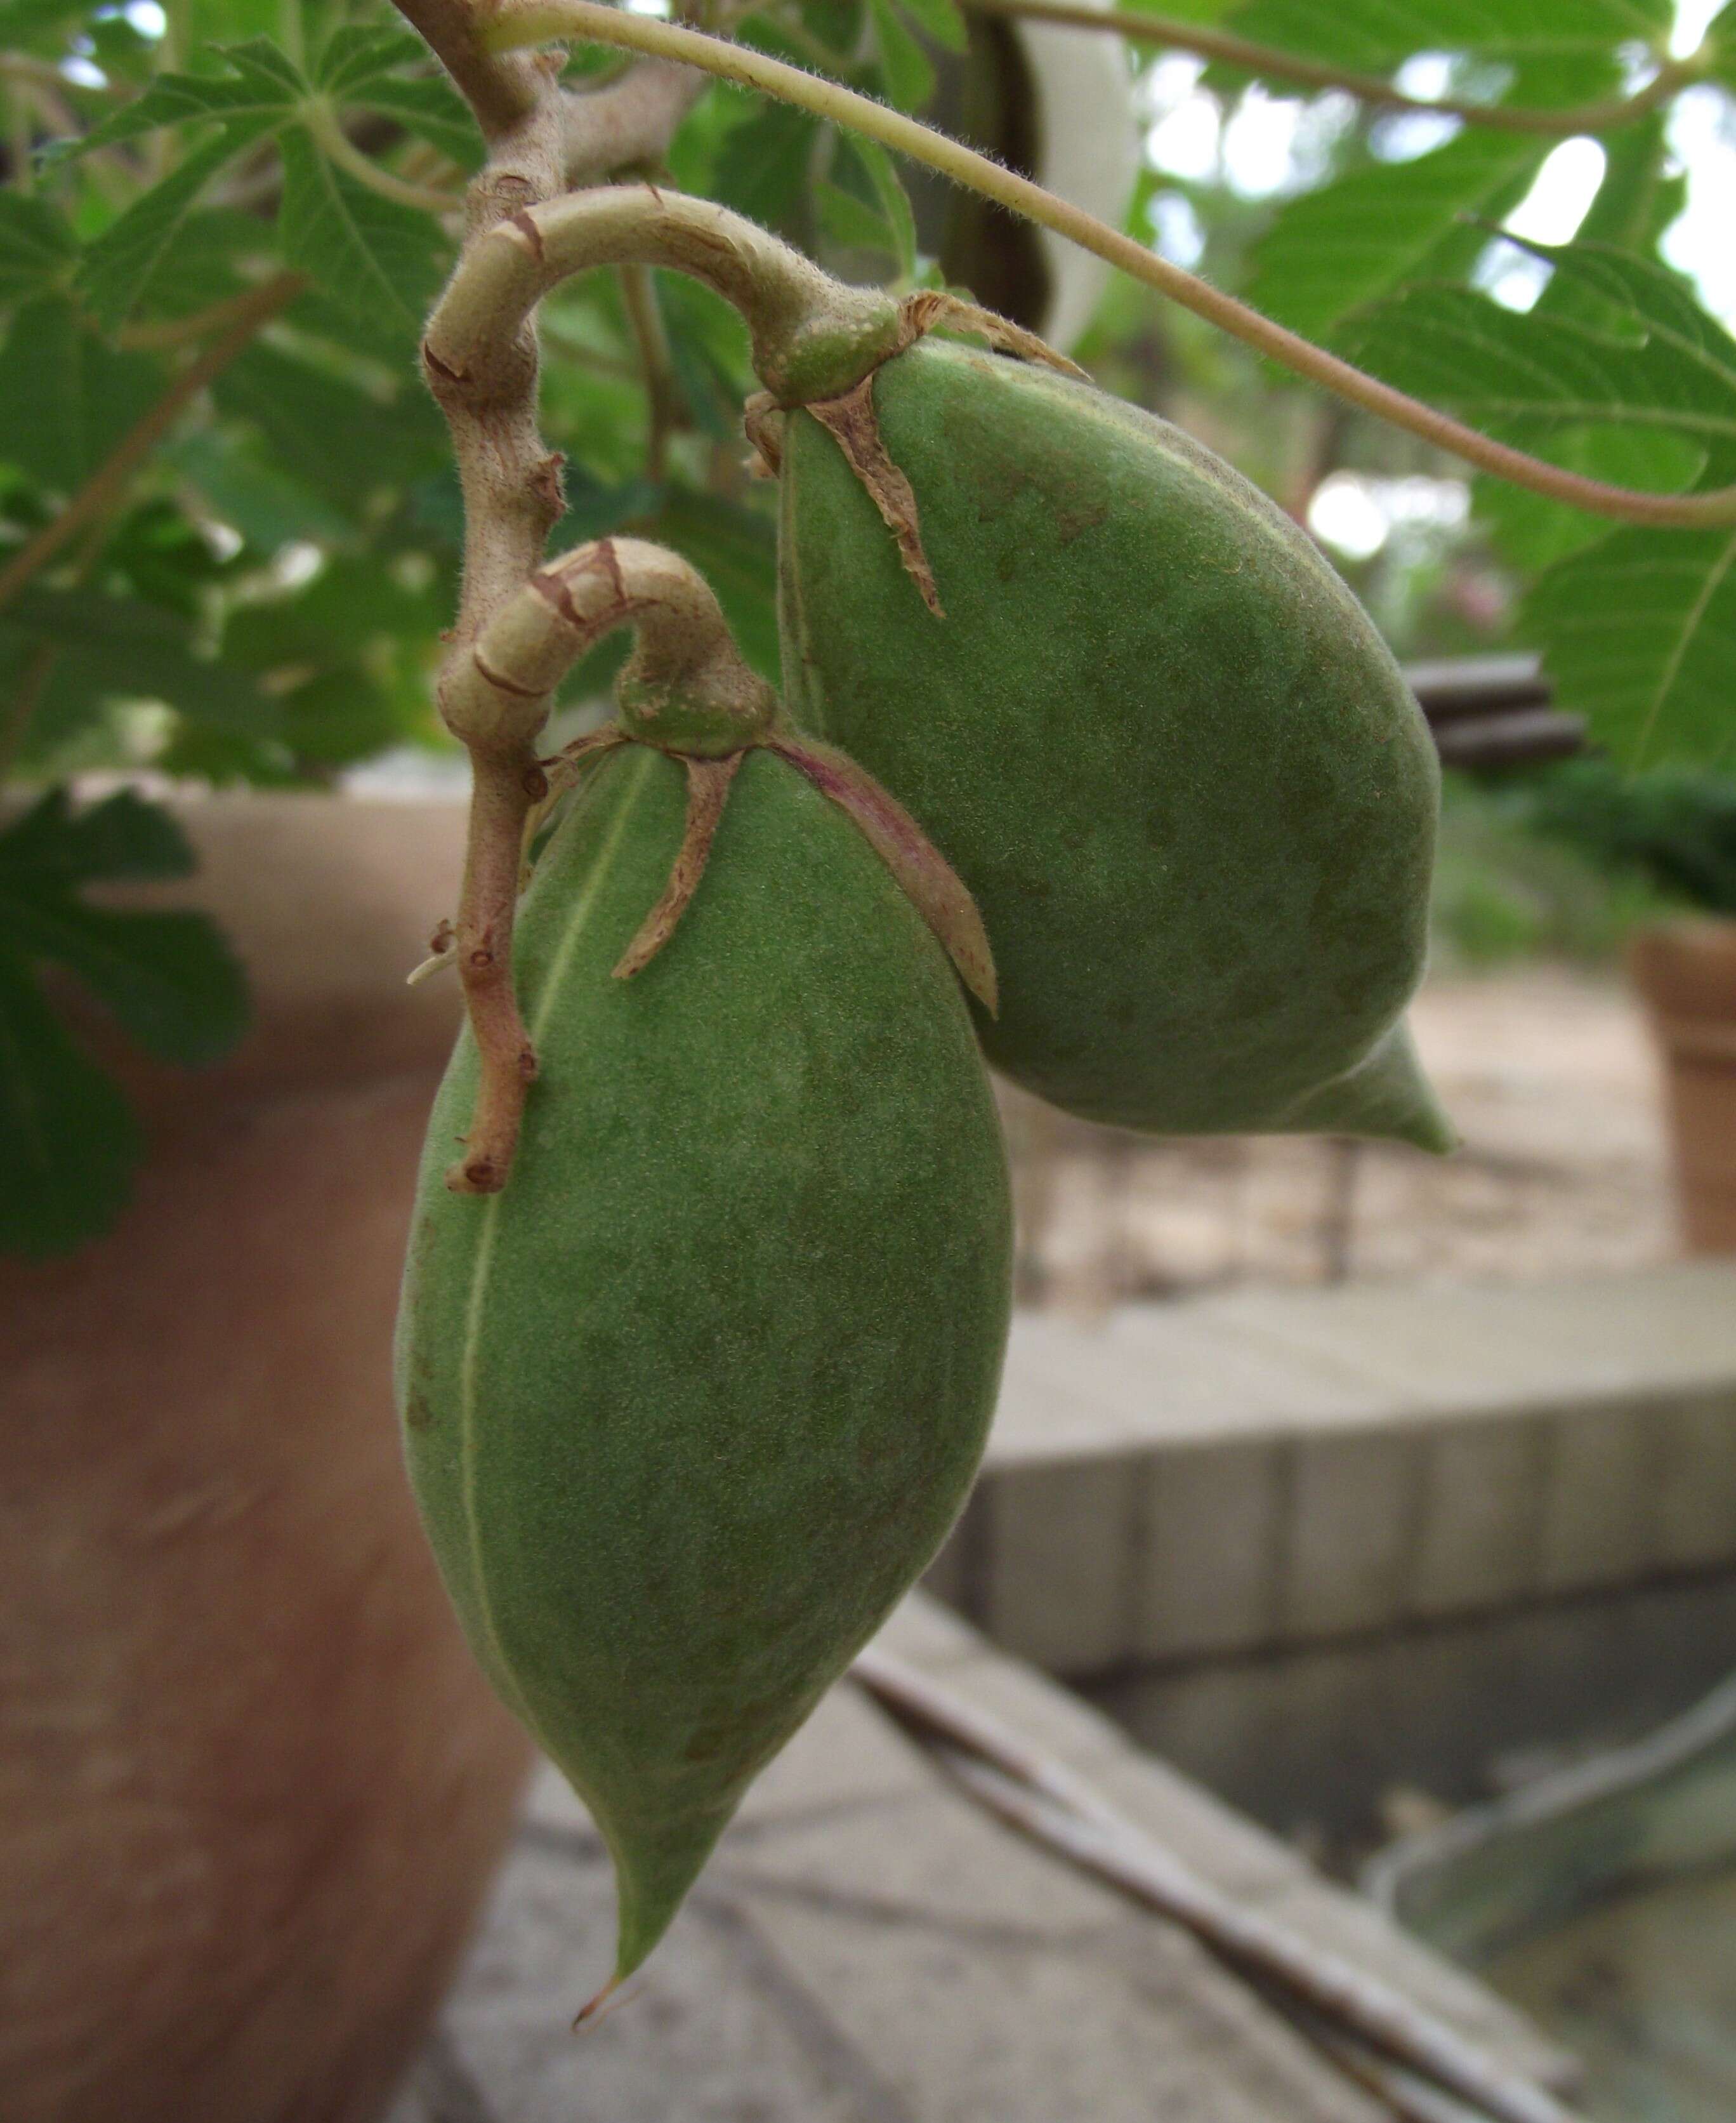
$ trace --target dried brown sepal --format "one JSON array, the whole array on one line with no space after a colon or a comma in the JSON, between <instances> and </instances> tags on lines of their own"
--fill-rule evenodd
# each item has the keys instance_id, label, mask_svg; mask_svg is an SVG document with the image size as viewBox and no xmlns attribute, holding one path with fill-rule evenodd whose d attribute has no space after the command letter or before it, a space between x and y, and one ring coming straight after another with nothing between
<instances>
[{"instance_id":1,"label":"dried brown sepal","mask_svg":"<svg viewBox=\"0 0 1736 2123\"><path fill-rule=\"evenodd\" d=\"M767 746L806 776L821 792L844 809L875 849L951 958L966 988L993 1016L998 1015L998 982L991 947L978 908L970 892L911 815L869 774L843 752L813 740L779 734Z\"/></svg>"},{"instance_id":2,"label":"dried brown sepal","mask_svg":"<svg viewBox=\"0 0 1736 2123\"><path fill-rule=\"evenodd\" d=\"M644 969L669 941L702 879L732 780L745 754L740 751L719 758L684 757L688 781L686 812L682 840L664 891L613 970L615 977L627 980Z\"/></svg>"},{"instance_id":3,"label":"dried brown sepal","mask_svg":"<svg viewBox=\"0 0 1736 2123\"><path fill-rule=\"evenodd\" d=\"M840 397L808 404L806 410L831 434L894 537L904 566L931 612L937 617L944 616L934 574L922 544L916 500L909 479L889 455L881 434L873 403L873 372Z\"/></svg>"},{"instance_id":4,"label":"dried brown sepal","mask_svg":"<svg viewBox=\"0 0 1736 2123\"><path fill-rule=\"evenodd\" d=\"M1034 333L992 311L943 290L927 290L907 298L901 309L912 340L935 329L948 329L981 337L993 348L1026 361L1048 366L1081 381L1090 381L1084 370Z\"/></svg>"},{"instance_id":5,"label":"dried brown sepal","mask_svg":"<svg viewBox=\"0 0 1736 2123\"><path fill-rule=\"evenodd\" d=\"M742 429L752 452L747 462L750 475L756 477L776 477L782 468L782 410L769 391L753 393L744 403Z\"/></svg>"}]
</instances>

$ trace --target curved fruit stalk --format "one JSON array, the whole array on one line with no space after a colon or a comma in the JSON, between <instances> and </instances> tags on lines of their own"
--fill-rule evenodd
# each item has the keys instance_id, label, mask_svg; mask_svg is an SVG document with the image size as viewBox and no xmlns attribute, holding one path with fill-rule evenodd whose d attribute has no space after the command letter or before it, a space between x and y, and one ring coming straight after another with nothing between
<instances>
[{"instance_id":1,"label":"curved fruit stalk","mask_svg":"<svg viewBox=\"0 0 1736 2123\"><path fill-rule=\"evenodd\" d=\"M582 757L582 785L538 863L517 930L517 984L540 1060L511 1187L480 1201L452 1194L442 1179L447 1142L465 1127L480 1076L475 1041L461 1037L430 1127L400 1313L396 1376L410 1469L431 1540L471 1643L498 1687L589 1806L612 1852L620 1893L616 1981L650 1952L746 1790L932 1556L964 1499L992 1411L1008 1319L1011 1218L999 1127L969 1018L946 954L826 776L834 756L762 743L695 762L618 733ZM622 960L690 844L693 768L730 777L700 879L672 931L630 979Z\"/></svg>"},{"instance_id":2,"label":"curved fruit stalk","mask_svg":"<svg viewBox=\"0 0 1736 2123\"><path fill-rule=\"evenodd\" d=\"M620 255L695 272L742 307L774 404L749 421L766 466L784 468L779 602L790 710L803 727L840 743L921 819L980 903L1002 972L1004 1009L979 1024L991 1058L1033 1090L1086 1117L1163 1132L1303 1129L1393 1136L1439 1151L1453 1141L1398 1019L1422 970L1439 778L1431 740L1395 663L1350 592L1303 535L1234 471L1167 424L1066 377L922 336L948 321L1030 357L1041 349L981 313L921 295L887 320L884 297L816 283L816 269L739 216L675 195L624 189L552 203L503 226L456 274L430 329L429 353L478 378L499 371L531 306L561 276Z\"/></svg>"},{"instance_id":3,"label":"curved fruit stalk","mask_svg":"<svg viewBox=\"0 0 1736 2123\"><path fill-rule=\"evenodd\" d=\"M857 757L921 818L981 906L1002 974L1001 1015L979 1026L990 1060L1044 1098L1092 1119L1162 1132L1313 1129L1398 1136L1438 1151L1453 1141L1397 1021L1423 968L1439 774L1430 734L1393 660L1349 590L1296 527L1241 476L1167 424L1057 373L924 338L872 373L873 443L908 482L915 508L890 534L887 508L841 448L829 406L786 412L770 449L781 457L780 613L791 713Z\"/></svg>"},{"instance_id":4,"label":"curved fruit stalk","mask_svg":"<svg viewBox=\"0 0 1736 2123\"><path fill-rule=\"evenodd\" d=\"M604 539L577 549L536 572L475 639L456 648L442 673L438 700L443 719L470 752L473 776L466 865L457 921L437 932L435 950L454 953L481 1060L475 1109L446 1182L454 1191L486 1194L503 1187L512 1166L526 1089L537 1074L537 1057L517 1010L512 978L512 933L529 829L550 789L535 748L559 681L579 655L619 625L634 625L641 638L634 664L662 691L701 718L709 713L740 742L770 726L775 705L769 687L743 665L708 585L679 557L639 540Z\"/></svg>"},{"instance_id":5,"label":"curved fruit stalk","mask_svg":"<svg viewBox=\"0 0 1736 2123\"><path fill-rule=\"evenodd\" d=\"M846 288L768 232L727 209L647 184L610 185L564 194L500 221L467 247L428 321L423 343L423 361L437 396L512 399L527 371L519 333L541 296L570 275L608 264L657 265L706 281L742 312L752 334L754 368L767 387L789 401L833 395L849 387L876 361L908 339L898 303L878 289Z\"/></svg>"},{"instance_id":6,"label":"curved fruit stalk","mask_svg":"<svg viewBox=\"0 0 1736 2123\"><path fill-rule=\"evenodd\" d=\"M772 690L741 658L709 586L681 556L636 539L605 539L572 551L536 573L442 675L442 715L471 752L475 777L465 880L457 925L442 921L434 938L435 963L456 954L480 1061L475 1107L446 1183L455 1193L490 1193L507 1183L526 1090L538 1071L535 1045L520 1016L511 975L511 937L529 840L557 796L601 752L635 738L685 758L690 780L690 818L682 850L666 889L617 971L627 976L646 964L672 930L701 875L735 766L747 746L771 748L849 813L948 950L967 986L992 1016L997 1003L993 958L975 903L911 818L851 761L788 729ZM619 625L634 626L639 641L617 683L622 722L583 739L559 760L539 761L533 752L557 684L578 654Z\"/></svg>"}]
</instances>

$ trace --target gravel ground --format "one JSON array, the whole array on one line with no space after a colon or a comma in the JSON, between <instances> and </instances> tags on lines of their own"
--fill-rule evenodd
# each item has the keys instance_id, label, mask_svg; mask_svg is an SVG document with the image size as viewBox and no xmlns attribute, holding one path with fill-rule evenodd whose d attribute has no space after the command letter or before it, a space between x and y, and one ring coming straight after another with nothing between
<instances>
[{"instance_id":1,"label":"gravel ground","mask_svg":"<svg viewBox=\"0 0 1736 2123\"><path fill-rule=\"evenodd\" d=\"M1242 1282L1299 1284L1347 1280L1523 1277L1621 1269L1662 1259L1677 1250L1658 1066L1639 1008L1618 980L1542 966L1491 977L1431 982L1415 1003L1412 1018L1423 1056L1464 1141L1455 1157L1438 1160L1402 1147L1280 1137L1146 1141L1067 1119L1014 1090L1004 1093L1020 1214L1022 1298L1088 1311L1128 1297L1179 1296Z\"/></svg>"}]
</instances>

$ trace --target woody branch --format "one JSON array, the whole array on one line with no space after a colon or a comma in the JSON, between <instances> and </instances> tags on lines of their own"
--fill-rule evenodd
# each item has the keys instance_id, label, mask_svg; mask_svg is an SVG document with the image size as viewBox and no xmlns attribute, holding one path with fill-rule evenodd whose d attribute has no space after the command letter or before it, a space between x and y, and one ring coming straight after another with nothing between
<instances>
[{"instance_id":1,"label":"woody branch","mask_svg":"<svg viewBox=\"0 0 1736 2123\"><path fill-rule=\"evenodd\" d=\"M526 1090L537 1064L513 991L511 946L525 821L544 786L534 748L548 702L527 713L465 729L460 696L471 681L473 651L491 619L533 573L564 508L560 458L545 448L537 426L537 343L529 316L520 318L501 359L485 376L456 373L424 348L424 372L451 429L466 508L461 603L437 687L443 715L471 753L473 786L466 865L453 943L481 1068L476 1119L447 1182L456 1192L498 1192L509 1171ZM480 37L482 10L471 0L397 0L401 12L430 45L471 106L488 146L487 161L467 192L463 259L499 223L552 199L570 183L658 161L704 77L657 59L637 63L608 88L583 95L562 87L557 55L489 53Z\"/></svg>"}]
</instances>

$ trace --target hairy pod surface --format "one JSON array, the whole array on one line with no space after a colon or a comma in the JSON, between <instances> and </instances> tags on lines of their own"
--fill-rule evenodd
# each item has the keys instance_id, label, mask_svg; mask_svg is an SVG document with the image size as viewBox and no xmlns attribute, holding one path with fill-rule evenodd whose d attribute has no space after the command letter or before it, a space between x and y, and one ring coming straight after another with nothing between
<instances>
[{"instance_id":1,"label":"hairy pod surface","mask_svg":"<svg viewBox=\"0 0 1736 2123\"><path fill-rule=\"evenodd\" d=\"M1419 1071L1400 1016L1422 972L1439 776L1431 738L1396 663L1353 596L1299 529L1243 478L1169 424L1060 374L925 338L874 371L873 401L887 455L910 481L944 617L927 610L873 502L821 424L803 410L788 413L782 438L779 598L788 701L798 723L845 748L909 807L976 897L1000 971L1000 1016L977 1021L989 1058L1030 1089L1087 1118L1160 1132L1312 1129L1397 1136L1439 1150L1453 1137Z\"/></svg>"},{"instance_id":2,"label":"hairy pod surface","mask_svg":"<svg viewBox=\"0 0 1736 2123\"><path fill-rule=\"evenodd\" d=\"M540 861L517 926L517 980L542 1069L528 1094L519 1158L505 1192L482 1198L448 1193L441 1175L470 1108L477 1061L468 1032L460 1040L431 1124L400 1315L397 1385L412 1480L443 1575L478 1658L592 1811L613 1854L620 1899L617 1979L653 1947L746 1788L933 1555L962 1504L981 1450L998 1383L1009 1306L1010 1208L999 1126L963 999L943 949L854 822L781 757L753 750L742 762L699 888L667 947L630 981L611 972L667 878L684 830L683 766L648 746L621 744L598 765Z\"/></svg>"}]
</instances>

